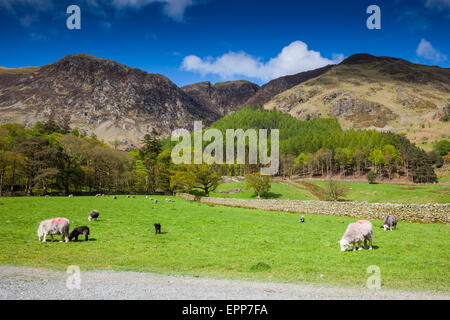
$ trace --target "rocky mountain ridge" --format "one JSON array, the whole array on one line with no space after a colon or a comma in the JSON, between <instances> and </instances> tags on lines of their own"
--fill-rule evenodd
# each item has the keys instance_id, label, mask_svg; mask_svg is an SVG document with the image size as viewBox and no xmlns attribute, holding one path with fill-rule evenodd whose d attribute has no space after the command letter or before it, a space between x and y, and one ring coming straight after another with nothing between
<instances>
[{"instance_id":1,"label":"rocky mountain ridge","mask_svg":"<svg viewBox=\"0 0 450 320\"><path fill-rule=\"evenodd\" d=\"M345 59L342 63L275 79L262 86L243 80L216 83L202 82L180 88L163 75L149 73L109 60L97 58L86 54L68 55L57 62L45 66L13 69L0 68L0 123L17 122L29 127L37 121L44 121L51 115L57 119L69 115L72 127L92 133L109 143L118 141L125 145L139 145L142 137L156 129L163 138L177 128L192 129L194 120L202 120L206 126L230 113L247 105L263 105L267 109L276 109L301 119L316 117L337 117L344 127L373 128L405 134L419 144L448 134L450 130L447 120L450 114L450 69L419 65L400 59L388 57L377 57L366 54L357 54Z\"/></svg>"}]
</instances>

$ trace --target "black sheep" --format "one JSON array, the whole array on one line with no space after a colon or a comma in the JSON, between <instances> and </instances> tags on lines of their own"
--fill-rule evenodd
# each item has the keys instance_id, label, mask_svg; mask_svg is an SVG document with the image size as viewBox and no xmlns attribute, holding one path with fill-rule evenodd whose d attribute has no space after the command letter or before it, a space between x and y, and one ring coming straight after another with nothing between
<instances>
[{"instance_id":1,"label":"black sheep","mask_svg":"<svg viewBox=\"0 0 450 320\"><path fill-rule=\"evenodd\" d=\"M69 241L75 238L76 241L78 241L78 236L82 234L85 236L85 241L88 241L89 229L87 226L82 226L74 229L69 236Z\"/></svg>"},{"instance_id":2,"label":"black sheep","mask_svg":"<svg viewBox=\"0 0 450 320\"><path fill-rule=\"evenodd\" d=\"M156 233L157 235L158 233L161 234L161 224L159 223L155 223L154 225Z\"/></svg>"}]
</instances>

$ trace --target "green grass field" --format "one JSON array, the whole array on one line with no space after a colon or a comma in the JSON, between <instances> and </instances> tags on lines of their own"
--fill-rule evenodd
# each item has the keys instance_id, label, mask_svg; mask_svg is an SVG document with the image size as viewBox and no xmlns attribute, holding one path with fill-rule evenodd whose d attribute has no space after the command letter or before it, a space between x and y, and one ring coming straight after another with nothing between
<instances>
[{"instance_id":1,"label":"green grass field","mask_svg":"<svg viewBox=\"0 0 450 320\"><path fill-rule=\"evenodd\" d=\"M450 183L450 170L442 168L441 169L437 169L436 172L438 179L440 183Z\"/></svg>"},{"instance_id":2,"label":"green grass field","mask_svg":"<svg viewBox=\"0 0 450 320\"><path fill-rule=\"evenodd\" d=\"M374 220L374 250L340 252L338 243L348 224L358 219L307 214L305 224L298 223L299 215L283 213L205 205L176 198L174 203L166 203L163 197L157 197L160 201L156 205L140 196L132 200L120 195L117 201L108 196L103 198L83 197L46 199L41 197L0 198L0 265L21 265L64 270L68 265L79 265L82 270L105 269L138 271L250 280L315 283L333 285L363 287L370 275L366 273L367 267L374 265L380 266L383 288L449 291L450 267L449 227L441 224L425 224L400 222L397 231L385 232L379 228L381 221ZM39 243L36 232L40 221L56 217L65 217L71 220L71 228L87 224L91 230L90 241L64 243L56 242ZM88 222L87 216L92 209L100 209L99 221ZM153 225L156 221L161 223L164 234L155 236Z\"/></svg>"},{"instance_id":3,"label":"green grass field","mask_svg":"<svg viewBox=\"0 0 450 320\"><path fill-rule=\"evenodd\" d=\"M294 199L299 200L317 200L317 198L308 191L285 184L276 183L272 183L270 191L263 198L273 199L290 200ZM220 185L215 191L210 194L211 197L233 198L242 199L256 199L256 195L252 189L247 189L245 183L246 182L233 182L229 183L225 183ZM222 193L222 192L231 190L234 189L241 189L242 192L231 194Z\"/></svg>"},{"instance_id":4,"label":"green grass field","mask_svg":"<svg viewBox=\"0 0 450 320\"><path fill-rule=\"evenodd\" d=\"M410 185L388 184L371 184L359 182L342 182L350 188L349 192L344 196L345 200L352 201L365 201L375 203L450 203L450 186L434 185ZM272 183L270 192L263 198L274 199L305 200L319 200L324 197L323 190L327 183L323 181L291 182L287 181L282 183ZM220 185L215 192L211 193L211 197L235 198L240 199L252 199L257 197L253 191L245 188L245 182L233 182ZM242 189L242 192L231 194L226 194L221 192L237 188ZM317 185L317 189L311 188Z\"/></svg>"},{"instance_id":5,"label":"green grass field","mask_svg":"<svg viewBox=\"0 0 450 320\"><path fill-rule=\"evenodd\" d=\"M348 193L344 196L345 200L354 201L356 200L377 203L422 203L450 203L450 186L432 185L410 185L388 184L372 184L357 182L344 182L350 189ZM310 182L321 187L325 187L326 183L321 181L312 181Z\"/></svg>"}]
</instances>

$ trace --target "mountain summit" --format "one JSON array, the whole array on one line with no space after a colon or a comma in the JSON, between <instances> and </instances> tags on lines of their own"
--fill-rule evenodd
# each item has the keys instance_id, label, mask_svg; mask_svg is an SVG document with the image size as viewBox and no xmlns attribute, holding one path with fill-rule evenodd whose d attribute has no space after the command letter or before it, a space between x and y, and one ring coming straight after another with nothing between
<instances>
[{"instance_id":1,"label":"mountain summit","mask_svg":"<svg viewBox=\"0 0 450 320\"><path fill-rule=\"evenodd\" d=\"M39 68L5 69L0 70L0 122L18 122L29 126L38 121L43 121L51 115L57 118L66 114L70 115L72 126L95 134L107 141L118 139L126 144L130 141L136 144L142 136L155 129L162 135L168 135L174 128L191 128L194 120L202 120L208 123L218 119L220 115L196 102L167 78L159 74L150 74L135 68L131 68L110 60L101 59L85 54L67 56L56 62Z\"/></svg>"},{"instance_id":2,"label":"mountain summit","mask_svg":"<svg viewBox=\"0 0 450 320\"><path fill-rule=\"evenodd\" d=\"M378 57L367 54L357 54L347 58L338 65L332 66L317 76L291 88L275 96L265 104L265 109L276 109L303 120L318 117L337 117L344 128L372 128L383 131L391 131L404 134L414 142L421 144L441 138L450 131L450 126L447 120L450 113L450 69L414 64L405 60L389 57Z\"/></svg>"},{"instance_id":3,"label":"mountain summit","mask_svg":"<svg viewBox=\"0 0 450 320\"><path fill-rule=\"evenodd\" d=\"M180 88L163 75L149 73L109 60L97 58L86 54L68 55L57 62L45 66L12 69L0 68L0 123L15 122L30 126L51 116L56 119L69 116L72 127L92 133L109 143L118 140L124 145L139 144L142 137L155 129L163 136L167 136L176 128L192 129L194 120L202 120L206 126L230 113L247 105L263 105L267 109L276 109L301 119L316 117L337 117L343 127L369 128L404 133L412 140L420 143L448 134L450 128L447 121L450 113L450 69L414 64L404 60L390 57L377 57L367 54L358 54L348 57L342 63L275 79L262 86L244 80L215 83L201 82Z\"/></svg>"}]
</instances>

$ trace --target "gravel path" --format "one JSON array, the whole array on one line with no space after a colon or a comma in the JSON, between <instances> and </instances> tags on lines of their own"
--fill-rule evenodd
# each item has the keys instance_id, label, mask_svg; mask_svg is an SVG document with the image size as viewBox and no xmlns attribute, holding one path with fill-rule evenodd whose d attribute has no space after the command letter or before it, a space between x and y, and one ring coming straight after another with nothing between
<instances>
[{"instance_id":1,"label":"gravel path","mask_svg":"<svg viewBox=\"0 0 450 320\"><path fill-rule=\"evenodd\" d=\"M23 267L0 266L0 300L7 299L20 300L41 299L99 299L103 300L114 299L125 300L129 299L188 300L268 300L337 299L441 299L450 300L450 295L443 293L356 289L279 283L271 283L188 277L182 276L168 276L150 273L123 272L113 271L90 271L81 273L81 289L67 290L66 282L69 275L65 272Z\"/></svg>"}]
</instances>

